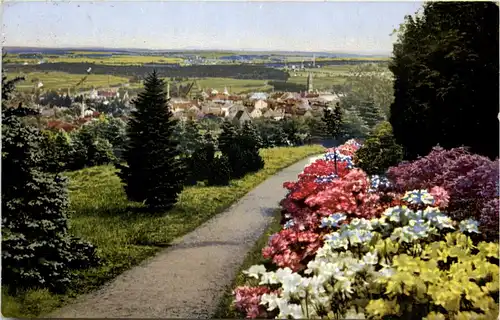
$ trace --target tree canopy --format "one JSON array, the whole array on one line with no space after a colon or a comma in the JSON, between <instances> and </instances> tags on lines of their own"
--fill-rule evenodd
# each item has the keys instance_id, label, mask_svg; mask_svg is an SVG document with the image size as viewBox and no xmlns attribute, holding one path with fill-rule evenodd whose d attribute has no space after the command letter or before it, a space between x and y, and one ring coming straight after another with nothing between
<instances>
[{"instance_id":1,"label":"tree canopy","mask_svg":"<svg viewBox=\"0 0 500 320\"><path fill-rule=\"evenodd\" d=\"M400 31L397 41L394 45L393 56L389 67L395 78L394 87L395 99L391 106L390 124L392 124L396 141L404 147L405 158L410 159L425 155L437 144L445 148L464 146L470 147L472 151L492 158L498 156L499 139L498 135L499 75L499 14L498 6L492 2L430 2L425 4L422 12L414 17L408 16Z\"/></svg>"}]
</instances>

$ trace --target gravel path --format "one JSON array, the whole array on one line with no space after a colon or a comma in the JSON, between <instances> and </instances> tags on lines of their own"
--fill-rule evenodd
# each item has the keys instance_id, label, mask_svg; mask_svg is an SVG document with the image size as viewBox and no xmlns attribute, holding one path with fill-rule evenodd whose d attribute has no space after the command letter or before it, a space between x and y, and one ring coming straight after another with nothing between
<instances>
[{"instance_id":1,"label":"gravel path","mask_svg":"<svg viewBox=\"0 0 500 320\"><path fill-rule=\"evenodd\" d=\"M70 318L210 318L214 313L226 289L232 282L245 256L265 230L271 221L279 202L287 192L282 186L283 182L296 180L297 176L308 162L309 157L283 170L266 180L228 209L202 225L194 231L174 241L173 246L146 260L141 264L125 272L97 291L81 297L74 303L57 310L48 317Z\"/></svg>"}]
</instances>

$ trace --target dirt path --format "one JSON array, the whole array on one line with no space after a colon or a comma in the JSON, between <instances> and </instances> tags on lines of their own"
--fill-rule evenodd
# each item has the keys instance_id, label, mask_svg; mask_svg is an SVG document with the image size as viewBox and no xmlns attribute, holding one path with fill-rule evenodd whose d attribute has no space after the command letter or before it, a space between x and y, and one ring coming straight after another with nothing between
<instances>
[{"instance_id":1,"label":"dirt path","mask_svg":"<svg viewBox=\"0 0 500 320\"><path fill-rule=\"evenodd\" d=\"M223 213L215 217L192 232L174 241L172 246L122 274L96 292L81 297L77 301L54 312L48 317L68 318L210 318L214 313L223 294L234 278L246 254L250 250L269 224L280 200L285 196L286 191L282 186L283 182L296 180L297 176L308 162L309 158L288 167L265 181Z\"/></svg>"}]
</instances>

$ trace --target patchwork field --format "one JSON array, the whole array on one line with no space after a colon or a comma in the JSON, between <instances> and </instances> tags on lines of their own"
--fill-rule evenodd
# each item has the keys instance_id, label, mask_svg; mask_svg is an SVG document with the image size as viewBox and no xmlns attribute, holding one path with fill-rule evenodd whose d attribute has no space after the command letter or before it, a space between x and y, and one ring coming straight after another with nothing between
<instances>
[{"instance_id":1,"label":"patchwork field","mask_svg":"<svg viewBox=\"0 0 500 320\"><path fill-rule=\"evenodd\" d=\"M22 76L26 79L15 87L20 91L32 91L39 81L43 83L43 90L67 90L68 88L73 89L78 82L80 82L84 76L82 75L59 72L33 72L31 73L7 73L7 78L10 79L18 76ZM112 86L123 85L129 83L129 79L125 77L121 77L112 75L94 75L90 74L87 78L78 88L79 90L95 88L102 88Z\"/></svg>"},{"instance_id":2,"label":"patchwork field","mask_svg":"<svg viewBox=\"0 0 500 320\"><path fill-rule=\"evenodd\" d=\"M7 55L3 62L6 63L20 63L37 64L41 59L46 63L91 63L111 65L139 65L151 63L181 63L183 59L174 57L154 56L124 55L113 55L110 57L105 57L90 53L83 53L85 54L72 56L73 55L44 55L40 58L25 58L18 55ZM101 55L106 53L98 53Z\"/></svg>"}]
</instances>

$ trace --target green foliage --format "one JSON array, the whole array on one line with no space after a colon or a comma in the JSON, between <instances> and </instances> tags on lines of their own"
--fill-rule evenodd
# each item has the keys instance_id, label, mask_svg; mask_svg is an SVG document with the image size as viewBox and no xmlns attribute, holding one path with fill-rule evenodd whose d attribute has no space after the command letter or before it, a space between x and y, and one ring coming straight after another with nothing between
<instances>
[{"instance_id":1,"label":"green foliage","mask_svg":"<svg viewBox=\"0 0 500 320\"><path fill-rule=\"evenodd\" d=\"M261 118L263 119L256 119L254 122L262 140L262 148L269 148L287 145L286 135L281 125L281 122L271 119Z\"/></svg>"},{"instance_id":2,"label":"green foliage","mask_svg":"<svg viewBox=\"0 0 500 320\"><path fill-rule=\"evenodd\" d=\"M385 63L369 63L352 66L348 73L346 83L350 90L346 98L352 101L357 101L359 105L363 105L369 108L369 112L383 119L388 118L390 114L390 106L394 99L393 80Z\"/></svg>"},{"instance_id":3,"label":"green foliage","mask_svg":"<svg viewBox=\"0 0 500 320\"><path fill-rule=\"evenodd\" d=\"M44 172L47 168L46 155L42 146L45 138L37 128L28 126L22 122L22 117L37 113L32 110L20 106L15 109L2 108L2 253L2 284L12 292L27 288L47 288L54 291L64 291L73 279L73 270L95 266L99 260L92 245L70 235L68 231L68 193L65 179L58 174ZM9 90L13 90L14 86L2 86L8 90L4 98L9 96Z\"/></svg>"},{"instance_id":4,"label":"green foliage","mask_svg":"<svg viewBox=\"0 0 500 320\"><path fill-rule=\"evenodd\" d=\"M391 107L390 121L393 127L396 141L403 146L406 159L410 160L428 154L433 146L438 144L446 149L464 145L471 148L471 152L495 158L499 153L498 89L499 85L499 26L498 5L493 2L430 2L425 4L422 13L413 17L407 17L393 50L393 57L389 67L394 75L395 100Z\"/></svg>"},{"instance_id":5,"label":"green foliage","mask_svg":"<svg viewBox=\"0 0 500 320\"><path fill-rule=\"evenodd\" d=\"M370 99L365 97L361 97L353 93L349 93L341 99L342 107L351 112L354 112L356 116L360 116L359 117L368 128L370 132L376 125L385 119L385 115L383 113L375 103L375 102Z\"/></svg>"},{"instance_id":6,"label":"green foliage","mask_svg":"<svg viewBox=\"0 0 500 320\"><path fill-rule=\"evenodd\" d=\"M372 293L383 292L383 298L371 300L366 307L366 311L371 318L380 319L392 316L402 319L455 319L496 319L498 315L498 298L499 284L498 267L499 249L498 244L482 242L475 247L470 238L459 232L447 234L444 240L423 245L415 255L401 254L394 256L390 265L394 271L391 277L381 277L376 280L378 288ZM385 246L382 239L374 245L381 248Z\"/></svg>"},{"instance_id":7,"label":"green foliage","mask_svg":"<svg viewBox=\"0 0 500 320\"><path fill-rule=\"evenodd\" d=\"M342 115L342 111L338 103L334 106L325 106L323 110L323 114L322 119L326 127L326 131L330 137L330 138L337 139L341 134Z\"/></svg>"},{"instance_id":8,"label":"green foliage","mask_svg":"<svg viewBox=\"0 0 500 320\"><path fill-rule=\"evenodd\" d=\"M214 160L216 148L215 147L215 141L210 133L206 133L202 139L201 136L197 142L199 145L194 151L191 156L186 158L188 170L189 171L187 179L185 183L189 185L193 185L200 181L204 181L209 178L211 169L212 167L212 163Z\"/></svg>"},{"instance_id":9,"label":"green foliage","mask_svg":"<svg viewBox=\"0 0 500 320\"><path fill-rule=\"evenodd\" d=\"M246 122L240 129L228 121L225 121L222 126L222 132L219 136L218 143L219 149L229 162L231 169L231 178L242 178L246 173L258 171L264 167L264 161L260 155L259 150L262 145L262 140L259 135L256 128L251 122Z\"/></svg>"},{"instance_id":10,"label":"green foliage","mask_svg":"<svg viewBox=\"0 0 500 320\"><path fill-rule=\"evenodd\" d=\"M229 185L231 177L231 169L229 161L227 157L223 155L219 157L214 157L210 164L207 184L210 186L225 186Z\"/></svg>"},{"instance_id":11,"label":"green foliage","mask_svg":"<svg viewBox=\"0 0 500 320\"><path fill-rule=\"evenodd\" d=\"M74 170L90 166L94 166L106 164L114 162L116 159L113 152L113 147L110 142L106 139L96 135L96 132L90 128L84 125L80 130L76 131L73 137L74 152L71 160L72 162L71 168Z\"/></svg>"},{"instance_id":12,"label":"green foliage","mask_svg":"<svg viewBox=\"0 0 500 320\"><path fill-rule=\"evenodd\" d=\"M41 145L46 155L46 163L45 167L48 172L60 172L70 168L72 164L71 161L75 151L72 141L69 134L61 130L56 132L49 130L44 130L40 132L43 134L43 138Z\"/></svg>"},{"instance_id":13,"label":"green foliage","mask_svg":"<svg viewBox=\"0 0 500 320\"><path fill-rule=\"evenodd\" d=\"M178 149L182 156L190 157L194 153L196 149L200 147L202 139L202 136L200 132L201 128L197 121L190 120L186 121L179 121L176 127L176 136L179 142Z\"/></svg>"},{"instance_id":14,"label":"green foliage","mask_svg":"<svg viewBox=\"0 0 500 320\"><path fill-rule=\"evenodd\" d=\"M358 110L354 109L348 110L350 109L343 108L343 117L342 115L343 121L341 127L341 131L345 138L364 138L370 133L370 129L366 123L360 115Z\"/></svg>"},{"instance_id":15,"label":"green foliage","mask_svg":"<svg viewBox=\"0 0 500 320\"><path fill-rule=\"evenodd\" d=\"M370 175L377 174L384 174L388 168L397 164L402 161L403 154L402 147L396 144L392 131L391 125L387 122L383 122L376 127L373 134L369 136L361 148L355 153L355 162L357 167L358 167Z\"/></svg>"},{"instance_id":16,"label":"green foliage","mask_svg":"<svg viewBox=\"0 0 500 320\"><path fill-rule=\"evenodd\" d=\"M303 145L305 141L308 136L308 128L303 119L299 118L291 117L293 118L285 118L279 121L282 127L289 145L294 146Z\"/></svg>"},{"instance_id":17,"label":"green foliage","mask_svg":"<svg viewBox=\"0 0 500 320\"><path fill-rule=\"evenodd\" d=\"M139 94L135 104L136 110L132 112L127 131L128 139L128 144L124 152L124 158L127 162L127 166L116 164L117 168L121 170L119 174L124 184L125 190L129 200L142 202L152 210L160 209L167 210L174 206L183 187L185 176L183 160L179 157L178 144L173 135L176 123L168 106L163 82L154 71L145 80L145 90Z\"/></svg>"},{"instance_id":18,"label":"green foliage","mask_svg":"<svg viewBox=\"0 0 500 320\"><path fill-rule=\"evenodd\" d=\"M111 116L105 116L101 115L97 121L93 121L85 125L86 130L91 131L94 136L107 140L112 146L113 151L114 155L118 158L120 157L125 147L127 138L126 133L126 128L127 124L122 119Z\"/></svg>"}]
</instances>

